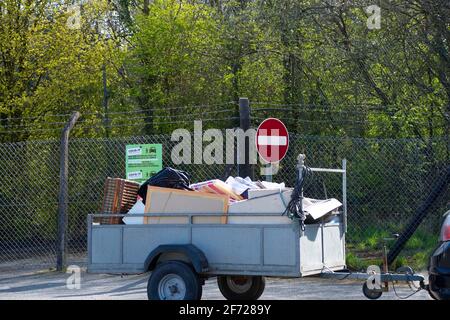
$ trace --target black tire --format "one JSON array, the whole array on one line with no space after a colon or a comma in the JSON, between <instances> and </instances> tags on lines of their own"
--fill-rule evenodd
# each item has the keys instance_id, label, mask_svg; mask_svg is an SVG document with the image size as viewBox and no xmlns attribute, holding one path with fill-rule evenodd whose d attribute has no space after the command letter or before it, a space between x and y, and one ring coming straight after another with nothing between
<instances>
[{"instance_id":1,"label":"black tire","mask_svg":"<svg viewBox=\"0 0 450 320\"><path fill-rule=\"evenodd\" d=\"M203 291L202 292L203 286L199 280L198 289L198 294L196 299L194 300L201 300Z\"/></svg>"},{"instance_id":2,"label":"black tire","mask_svg":"<svg viewBox=\"0 0 450 320\"><path fill-rule=\"evenodd\" d=\"M379 299L382 295L382 291L380 290L373 289L369 289L366 282L365 282L362 289L364 296L369 299L374 300Z\"/></svg>"},{"instance_id":3,"label":"black tire","mask_svg":"<svg viewBox=\"0 0 450 320\"><path fill-rule=\"evenodd\" d=\"M199 277L190 265L179 261L168 261L157 265L151 274L148 283L147 290L148 300L197 300L201 299L202 292L202 288Z\"/></svg>"},{"instance_id":4,"label":"black tire","mask_svg":"<svg viewBox=\"0 0 450 320\"><path fill-rule=\"evenodd\" d=\"M429 288L427 290L430 296L433 300L439 300L439 296L438 298Z\"/></svg>"},{"instance_id":5,"label":"black tire","mask_svg":"<svg viewBox=\"0 0 450 320\"><path fill-rule=\"evenodd\" d=\"M260 276L218 276L217 280L219 289L224 297L228 300L257 300L262 294L265 288L265 278Z\"/></svg>"},{"instance_id":6,"label":"black tire","mask_svg":"<svg viewBox=\"0 0 450 320\"><path fill-rule=\"evenodd\" d=\"M445 295L440 294L440 287L435 283L439 280L436 279L436 275L432 274L430 274L429 277L429 283L427 288L428 290L429 296L435 300L445 300L449 301L450 299L450 295L447 294Z\"/></svg>"}]
</instances>

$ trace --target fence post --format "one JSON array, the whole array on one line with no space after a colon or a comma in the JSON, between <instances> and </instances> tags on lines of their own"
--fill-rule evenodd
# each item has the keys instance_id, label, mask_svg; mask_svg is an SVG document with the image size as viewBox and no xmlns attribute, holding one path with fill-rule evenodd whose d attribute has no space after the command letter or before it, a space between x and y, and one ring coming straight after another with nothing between
<instances>
[{"instance_id":1,"label":"fence post","mask_svg":"<svg viewBox=\"0 0 450 320\"><path fill-rule=\"evenodd\" d=\"M107 81L106 66L107 65L103 64L102 69L102 74L103 94L103 106L105 115L104 120L105 128L106 138L110 138L110 125L108 107L109 93L107 87Z\"/></svg>"},{"instance_id":2,"label":"fence post","mask_svg":"<svg viewBox=\"0 0 450 320\"><path fill-rule=\"evenodd\" d=\"M344 157L344 159L342 159L342 171L343 169L342 184L343 196L342 200L343 204L343 217L344 233L347 233L348 224L347 223L347 161Z\"/></svg>"},{"instance_id":3,"label":"fence post","mask_svg":"<svg viewBox=\"0 0 450 320\"><path fill-rule=\"evenodd\" d=\"M66 265L66 247L67 241L66 230L68 222L68 216L67 214L68 206L68 153L69 135L71 130L80 116L80 112L74 112L71 116L69 121L65 126L62 132L60 147L60 174L58 202L58 215L57 238L57 271L63 271Z\"/></svg>"},{"instance_id":4,"label":"fence post","mask_svg":"<svg viewBox=\"0 0 450 320\"><path fill-rule=\"evenodd\" d=\"M240 126L240 127L245 133L250 127L250 113L249 98L240 98L239 101ZM250 163L250 146L249 144L254 142L246 140L244 144L244 153L245 164L238 164L238 176L245 177L249 176L253 181L253 173L252 166Z\"/></svg>"}]
</instances>

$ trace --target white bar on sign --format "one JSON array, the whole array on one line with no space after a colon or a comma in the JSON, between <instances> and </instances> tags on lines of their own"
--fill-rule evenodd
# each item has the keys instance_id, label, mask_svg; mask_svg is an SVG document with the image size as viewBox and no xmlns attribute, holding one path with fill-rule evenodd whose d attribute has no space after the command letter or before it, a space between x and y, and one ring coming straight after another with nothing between
<instances>
[{"instance_id":1,"label":"white bar on sign","mask_svg":"<svg viewBox=\"0 0 450 320\"><path fill-rule=\"evenodd\" d=\"M142 148L138 147L136 148L131 148L127 150L127 155L130 156L137 155L141 155L142 153Z\"/></svg>"},{"instance_id":2,"label":"white bar on sign","mask_svg":"<svg viewBox=\"0 0 450 320\"><path fill-rule=\"evenodd\" d=\"M142 179L142 173L141 171L137 171L135 172L129 172L127 176L127 179Z\"/></svg>"},{"instance_id":3,"label":"white bar on sign","mask_svg":"<svg viewBox=\"0 0 450 320\"><path fill-rule=\"evenodd\" d=\"M128 162L128 164L142 164L143 160L141 159L129 159Z\"/></svg>"},{"instance_id":4,"label":"white bar on sign","mask_svg":"<svg viewBox=\"0 0 450 320\"><path fill-rule=\"evenodd\" d=\"M282 146L287 145L287 137L285 136L258 136L258 145L277 145Z\"/></svg>"}]
</instances>

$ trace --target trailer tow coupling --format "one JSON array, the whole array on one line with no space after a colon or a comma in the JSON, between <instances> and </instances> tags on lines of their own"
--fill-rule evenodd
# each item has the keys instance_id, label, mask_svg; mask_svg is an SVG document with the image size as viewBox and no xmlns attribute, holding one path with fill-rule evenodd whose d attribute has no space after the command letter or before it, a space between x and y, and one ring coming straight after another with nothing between
<instances>
[{"instance_id":1,"label":"trailer tow coupling","mask_svg":"<svg viewBox=\"0 0 450 320\"><path fill-rule=\"evenodd\" d=\"M373 265L373 268L369 267L367 273L359 272L341 271L335 272L330 270L324 271L319 275L323 278L341 280L350 279L361 280L365 280L362 290L364 295L369 299L376 299L380 298L383 292L389 292L389 283L391 281L393 290L396 296L401 299L407 299L421 290L428 290L428 286L424 284L425 277L416 273L408 266L397 269L395 273L379 271L379 267ZM399 296L396 291L395 284L399 282L406 282L413 291L413 293L405 297ZM419 286L418 286L413 282L419 282Z\"/></svg>"}]
</instances>

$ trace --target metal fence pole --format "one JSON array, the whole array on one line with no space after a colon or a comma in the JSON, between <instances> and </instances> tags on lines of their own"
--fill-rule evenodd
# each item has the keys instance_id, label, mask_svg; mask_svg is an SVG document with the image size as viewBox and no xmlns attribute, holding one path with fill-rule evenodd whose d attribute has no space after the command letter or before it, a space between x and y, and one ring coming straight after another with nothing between
<instances>
[{"instance_id":1,"label":"metal fence pole","mask_svg":"<svg viewBox=\"0 0 450 320\"><path fill-rule=\"evenodd\" d=\"M240 127L244 132L250 129L251 122L250 117L250 113L249 98L239 98ZM249 144L253 141L245 141L244 151L245 153L244 157L245 161L245 164L238 164L238 176L245 177L249 176L253 181L253 172L252 167L250 163L250 146Z\"/></svg>"},{"instance_id":2,"label":"metal fence pole","mask_svg":"<svg viewBox=\"0 0 450 320\"><path fill-rule=\"evenodd\" d=\"M342 168L343 172L342 181L343 203L343 219L344 229L344 233L347 233L347 161L344 157L344 159L342 159Z\"/></svg>"},{"instance_id":3,"label":"metal fence pole","mask_svg":"<svg viewBox=\"0 0 450 320\"><path fill-rule=\"evenodd\" d=\"M411 219L400 236L394 244L390 250L387 257L387 262L388 266L391 266L399 254L403 249L408 241L412 236L422 222L431 211L432 206L441 195L446 191L448 186L450 182L450 166L447 166L446 170L443 174L438 180L427 197L423 202L421 206L418 207L415 214Z\"/></svg>"},{"instance_id":4,"label":"metal fence pole","mask_svg":"<svg viewBox=\"0 0 450 320\"><path fill-rule=\"evenodd\" d=\"M109 94L107 86L107 81L106 66L107 65L103 64L102 69L102 74L103 94L103 106L105 115L104 118L104 122L105 128L106 138L110 138L110 124L108 108Z\"/></svg>"},{"instance_id":5,"label":"metal fence pole","mask_svg":"<svg viewBox=\"0 0 450 320\"><path fill-rule=\"evenodd\" d=\"M57 243L57 266L56 264L57 271L63 271L66 265L66 248L67 240L66 231L68 223L68 217L67 213L68 209L68 160L69 162L68 153L69 135L71 130L80 116L80 112L74 112L63 130L61 138L60 151L60 179L58 201L58 220Z\"/></svg>"}]
</instances>

